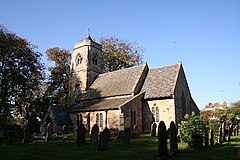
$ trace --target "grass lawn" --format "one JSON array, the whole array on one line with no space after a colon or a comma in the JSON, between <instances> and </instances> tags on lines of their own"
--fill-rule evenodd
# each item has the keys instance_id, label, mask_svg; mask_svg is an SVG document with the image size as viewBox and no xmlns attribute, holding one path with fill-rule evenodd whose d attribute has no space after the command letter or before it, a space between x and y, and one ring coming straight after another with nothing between
<instances>
[{"instance_id":1,"label":"grass lawn","mask_svg":"<svg viewBox=\"0 0 240 160\"><path fill-rule=\"evenodd\" d=\"M101 159L108 160L127 160L125 159L134 160L152 160L156 159L157 151L157 138L148 136L150 135L143 134L140 138L136 139L131 139L131 145L125 145L120 141L116 140L116 137L112 137L108 145L108 151L100 152L96 152L96 145L89 144L89 138L87 138L88 144L82 145L75 145L74 138L70 138L66 140L53 140L49 143L40 140L24 145L19 143L9 144L5 147L0 143L0 160L66 160L97 160ZM222 160L226 159L231 160L236 160L240 158L238 154L240 154L240 136L236 137L233 137L231 142L226 142L220 145L215 146L196 150L192 150L188 149L186 144L179 144L179 152L173 157L168 159L175 160L213 160Z\"/></svg>"}]
</instances>

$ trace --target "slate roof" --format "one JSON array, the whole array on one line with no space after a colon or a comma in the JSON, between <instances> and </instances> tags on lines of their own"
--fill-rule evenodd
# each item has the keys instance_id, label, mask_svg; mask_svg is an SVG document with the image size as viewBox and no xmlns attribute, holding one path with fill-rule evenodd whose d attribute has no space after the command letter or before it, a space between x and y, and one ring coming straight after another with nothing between
<instances>
[{"instance_id":1,"label":"slate roof","mask_svg":"<svg viewBox=\"0 0 240 160\"><path fill-rule=\"evenodd\" d=\"M44 119L44 122L48 116L53 120L51 121L53 121L59 125L72 125L72 122L67 112L68 110L69 109L62 108L56 105L53 105L49 107L46 115Z\"/></svg>"},{"instance_id":2,"label":"slate roof","mask_svg":"<svg viewBox=\"0 0 240 160\"><path fill-rule=\"evenodd\" d=\"M77 96L76 101L80 101L84 100L100 98L118 96L125 95L129 95L134 92L137 86L138 82L143 74L144 69L147 67L147 64L143 64L143 65L131 67L129 68L118 70L102 74L99 75L90 87L88 91Z\"/></svg>"},{"instance_id":3,"label":"slate roof","mask_svg":"<svg viewBox=\"0 0 240 160\"><path fill-rule=\"evenodd\" d=\"M150 69L148 73L144 83L141 92L145 91L145 94L144 99L151 99L158 98L171 97L171 96L173 93L175 88L176 82L178 75L180 69L181 63L177 63L179 64L175 64L167 66L166 66Z\"/></svg>"},{"instance_id":4,"label":"slate roof","mask_svg":"<svg viewBox=\"0 0 240 160\"><path fill-rule=\"evenodd\" d=\"M125 98L121 98L105 99L100 99L88 101L84 101L76 104L72 106L72 109L68 111L70 112L89 111L94 111L98 110L98 111L102 110L117 109L126 103L134 97L123 97Z\"/></svg>"}]
</instances>

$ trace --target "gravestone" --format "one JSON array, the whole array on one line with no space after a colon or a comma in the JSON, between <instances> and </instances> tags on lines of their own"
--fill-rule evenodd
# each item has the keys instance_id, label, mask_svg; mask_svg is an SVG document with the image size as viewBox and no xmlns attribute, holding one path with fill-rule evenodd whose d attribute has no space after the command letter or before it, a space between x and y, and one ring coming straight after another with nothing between
<instances>
[{"instance_id":1,"label":"gravestone","mask_svg":"<svg viewBox=\"0 0 240 160\"><path fill-rule=\"evenodd\" d=\"M118 132L117 140L118 139L119 140L123 140L124 135L124 131L122 130Z\"/></svg>"},{"instance_id":2,"label":"gravestone","mask_svg":"<svg viewBox=\"0 0 240 160\"><path fill-rule=\"evenodd\" d=\"M177 136L177 129L175 123L172 121L171 120L170 127L170 131L169 129L170 137L170 155L172 155L176 153L178 149Z\"/></svg>"},{"instance_id":3,"label":"gravestone","mask_svg":"<svg viewBox=\"0 0 240 160\"><path fill-rule=\"evenodd\" d=\"M91 144L97 144L98 142L99 127L97 124L96 124L94 124L93 128L92 126L91 135Z\"/></svg>"},{"instance_id":4,"label":"gravestone","mask_svg":"<svg viewBox=\"0 0 240 160\"><path fill-rule=\"evenodd\" d=\"M222 143L222 126L220 126L219 129L219 135L218 142L219 144Z\"/></svg>"},{"instance_id":5,"label":"gravestone","mask_svg":"<svg viewBox=\"0 0 240 160\"><path fill-rule=\"evenodd\" d=\"M22 142L23 144L27 144L27 143L31 142L31 135L32 137L31 133L31 129L29 124L28 124L24 126L24 133Z\"/></svg>"},{"instance_id":6,"label":"gravestone","mask_svg":"<svg viewBox=\"0 0 240 160\"><path fill-rule=\"evenodd\" d=\"M164 159L168 157L167 141L167 135L165 123L162 120L159 124L158 131L158 159Z\"/></svg>"},{"instance_id":7,"label":"gravestone","mask_svg":"<svg viewBox=\"0 0 240 160\"><path fill-rule=\"evenodd\" d=\"M100 139L98 145L97 151L106 151L107 150L108 142L110 138L110 132L108 128L107 127L101 132L100 133Z\"/></svg>"},{"instance_id":8,"label":"gravestone","mask_svg":"<svg viewBox=\"0 0 240 160\"><path fill-rule=\"evenodd\" d=\"M130 144L130 139L131 133L130 128L125 128L124 132L123 143L124 144Z\"/></svg>"},{"instance_id":9,"label":"gravestone","mask_svg":"<svg viewBox=\"0 0 240 160\"><path fill-rule=\"evenodd\" d=\"M62 127L62 133L63 135L67 133L67 127L68 126L64 125Z\"/></svg>"},{"instance_id":10,"label":"gravestone","mask_svg":"<svg viewBox=\"0 0 240 160\"><path fill-rule=\"evenodd\" d=\"M151 136L153 137L157 136L156 135L157 124L155 123L154 122L151 126Z\"/></svg>"},{"instance_id":11,"label":"gravestone","mask_svg":"<svg viewBox=\"0 0 240 160\"><path fill-rule=\"evenodd\" d=\"M52 138L53 127L52 123L49 123L47 126L46 133L45 141L46 139L46 141L50 141Z\"/></svg>"},{"instance_id":12,"label":"gravestone","mask_svg":"<svg viewBox=\"0 0 240 160\"><path fill-rule=\"evenodd\" d=\"M86 136L86 128L85 127L82 123L78 126L77 131L77 138L76 143L79 144L85 144L86 142L86 138L85 140Z\"/></svg>"},{"instance_id":13,"label":"gravestone","mask_svg":"<svg viewBox=\"0 0 240 160\"><path fill-rule=\"evenodd\" d=\"M210 146L213 146L214 144L214 135L213 130L210 130Z\"/></svg>"}]
</instances>

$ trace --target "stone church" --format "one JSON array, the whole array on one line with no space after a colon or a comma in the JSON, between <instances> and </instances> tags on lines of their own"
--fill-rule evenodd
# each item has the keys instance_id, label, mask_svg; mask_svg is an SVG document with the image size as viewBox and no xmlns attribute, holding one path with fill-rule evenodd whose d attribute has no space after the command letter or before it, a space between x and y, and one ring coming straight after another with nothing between
<instances>
[{"instance_id":1,"label":"stone church","mask_svg":"<svg viewBox=\"0 0 240 160\"><path fill-rule=\"evenodd\" d=\"M171 121L179 124L184 115L194 112L199 115L199 110L191 96L182 63L178 63L154 68L149 68L147 63L137 66L105 73L103 73L103 59L101 45L97 43L88 35L85 39L79 42L74 45L74 51L71 58L71 73L69 82L71 106L66 109L61 109L56 106L49 107L45 120L53 123L55 128L65 125L72 125L75 129L81 121L89 132L94 124L98 124L101 132L106 127L113 131L118 131L128 127L133 131L146 133L150 132L151 126L154 122L164 121L168 129Z\"/></svg>"}]
</instances>

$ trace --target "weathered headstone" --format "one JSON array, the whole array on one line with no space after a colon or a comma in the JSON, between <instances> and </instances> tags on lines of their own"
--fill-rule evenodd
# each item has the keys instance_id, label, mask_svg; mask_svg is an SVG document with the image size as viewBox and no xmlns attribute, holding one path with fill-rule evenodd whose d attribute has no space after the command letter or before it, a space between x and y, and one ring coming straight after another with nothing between
<instances>
[{"instance_id":1,"label":"weathered headstone","mask_svg":"<svg viewBox=\"0 0 240 160\"><path fill-rule=\"evenodd\" d=\"M118 139L119 140L123 140L124 135L124 131L122 130L118 132L117 140Z\"/></svg>"},{"instance_id":2,"label":"weathered headstone","mask_svg":"<svg viewBox=\"0 0 240 160\"><path fill-rule=\"evenodd\" d=\"M31 129L29 124L28 124L24 126L24 134L23 138L22 143L26 144L30 142L31 142L31 135L32 137L31 133Z\"/></svg>"},{"instance_id":3,"label":"weathered headstone","mask_svg":"<svg viewBox=\"0 0 240 160\"><path fill-rule=\"evenodd\" d=\"M167 141L167 135L165 123L162 120L159 124L158 131L158 159L163 159L167 157L168 156Z\"/></svg>"},{"instance_id":4,"label":"weathered headstone","mask_svg":"<svg viewBox=\"0 0 240 160\"><path fill-rule=\"evenodd\" d=\"M156 125L155 121L151 126L151 136L153 137L157 136L156 135L157 123Z\"/></svg>"},{"instance_id":5,"label":"weathered headstone","mask_svg":"<svg viewBox=\"0 0 240 160\"><path fill-rule=\"evenodd\" d=\"M85 144L86 142L86 138L85 140L86 136L86 128L85 127L82 123L78 126L77 131L77 138L76 143L79 144Z\"/></svg>"},{"instance_id":6,"label":"weathered headstone","mask_svg":"<svg viewBox=\"0 0 240 160\"><path fill-rule=\"evenodd\" d=\"M219 144L222 143L222 126L220 126L219 129L219 135L218 142Z\"/></svg>"},{"instance_id":7,"label":"weathered headstone","mask_svg":"<svg viewBox=\"0 0 240 160\"><path fill-rule=\"evenodd\" d=\"M46 139L46 141L50 141L52 138L53 127L52 123L49 123L47 126L46 133L45 141Z\"/></svg>"},{"instance_id":8,"label":"weathered headstone","mask_svg":"<svg viewBox=\"0 0 240 160\"><path fill-rule=\"evenodd\" d=\"M125 128L124 132L123 143L124 144L130 144L130 139L131 133L130 128Z\"/></svg>"},{"instance_id":9,"label":"weathered headstone","mask_svg":"<svg viewBox=\"0 0 240 160\"><path fill-rule=\"evenodd\" d=\"M91 144L97 144L98 142L99 127L97 124L96 124L94 124L93 128L92 126L91 135Z\"/></svg>"},{"instance_id":10,"label":"weathered headstone","mask_svg":"<svg viewBox=\"0 0 240 160\"><path fill-rule=\"evenodd\" d=\"M106 151L107 150L108 142L110 138L110 132L108 128L107 127L101 132L100 133L100 139L98 145L97 151Z\"/></svg>"},{"instance_id":11,"label":"weathered headstone","mask_svg":"<svg viewBox=\"0 0 240 160\"><path fill-rule=\"evenodd\" d=\"M213 130L210 130L210 146L213 146L214 144L214 135Z\"/></svg>"},{"instance_id":12,"label":"weathered headstone","mask_svg":"<svg viewBox=\"0 0 240 160\"><path fill-rule=\"evenodd\" d=\"M170 133L170 155L172 155L176 153L178 149L177 136L177 129L175 123L172 121L171 120L170 127L170 131L169 129Z\"/></svg>"}]
</instances>

